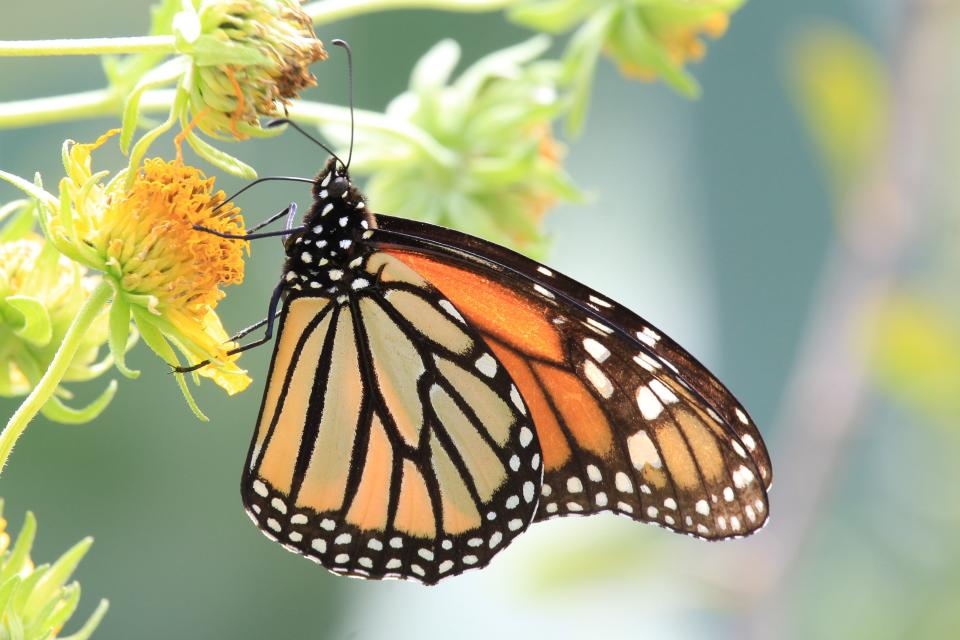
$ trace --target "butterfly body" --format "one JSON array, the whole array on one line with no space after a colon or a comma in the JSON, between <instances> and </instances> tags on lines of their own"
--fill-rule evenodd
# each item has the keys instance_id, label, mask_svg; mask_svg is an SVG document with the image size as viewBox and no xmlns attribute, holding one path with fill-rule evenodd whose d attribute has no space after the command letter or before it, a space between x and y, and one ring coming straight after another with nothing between
<instances>
[{"instance_id":1,"label":"butterfly body","mask_svg":"<svg viewBox=\"0 0 960 640\"><path fill-rule=\"evenodd\" d=\"M314 182L314 203L302 226L287 239L280 326L261 408L241 484L246 511L266 536L340 574L366 578L404 578L428 584L486 564L532 523L560 516L612 512L701 538L719 539L749 534L766 523L770 462L758 431L732 394L698 362L651 324L596 292L514 252L451 230L370 213L363 197L332 159Z\"/></svg>"}]
</instances>

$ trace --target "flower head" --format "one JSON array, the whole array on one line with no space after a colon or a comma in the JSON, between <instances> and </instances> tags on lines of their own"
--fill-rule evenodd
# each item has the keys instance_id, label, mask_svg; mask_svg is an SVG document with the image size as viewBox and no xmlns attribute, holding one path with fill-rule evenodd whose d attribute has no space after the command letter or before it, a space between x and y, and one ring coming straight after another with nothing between
<instances>
[{"instance_id":1,"label":"flower head","mask_svg":"<svg viewBox=\"0 0 960 640\"><path fill-rule=\"evenodd\" d=\"M520 2L511 12L512 19L528 26L557 33L566 31L581 23L566 53L567 78L575 84L576 100L571 119L573 128L579 128L583 118L596 61L601 51L613 59L625 75L643 80L663 79L675 89L689 96L694 96L700 91L697 83L685 68L688 63L701 61L707 52L704 37L719 38L727 31L730 15L742 5L745 0L600 0L529 0Z\"/></svg>"},{"instance_id":2,"label":"flower head","mask_svg":"<svg viewBox=\"0 0 960 640\"><path fill-rule=\"evenodd\" d=\"M459 59L459 47L452 41L441 42L423 57L413 72L410 89L391 102L385 115L397 128L358 128L354 162L355 171L373 173L367 191L379 211L451 226L529 251L536 251L541 241L540 224L543 213L556 202L580 198L560 163L564 150L551 134L553 122L563 111L565 103L557 88L558 64L535 60L549 44L541 37L493 54L477 62L452 81L450 77ZM329 134L346 142L346 130L331 127ZM411 132L407 138L398 137L397 130Z\"/></svg>"},{"instance_id":3,"label":"flower head","mask_svg":"<svg viewBox=\"0 0 960 640\"><path fill-rule=\"evenodd\" d=\"M196 14L197 25L186 14L181 14L179 26L190 23L189 27L179 29L180 49L192 58L193 70L189 80L189 109L197 120L199 129L212 136L241 138L260 132L259 116L280 116L283 107L302 90L317 84L308 67L314 62L325 59L327 55L322 44L315 36L310 19L295 0L204 0Z\"/></svg>"},{"instance_id":4,"label":"flower head","mask_svg":"<svg viewBox=\"0 0 960 640\"><path fill-rule=\"evenodd\" d=\"M196 153L216 166L241 177L251 178L257 175L252 168L200 138L198 132L220 140L239 140L276 135L280 130L261 127L260 118L282 115L285 107L304 89L317 84L308 66L327 57L322 43L315 36L310 19L301 9L299 0L203 0L179 2L168 0L156 14L152 34L157 35L175 35L177 55L159 64L152 58L135 58L113 73L119 83L127 78L127 70L138 75L125 103L120 146L126 151L132 142L140 116L140 102L146 91L176 84L168 119L143 135L132 149L130 164L131 172L137 168L154 140L179 122L185 131L184 137ZM156 65L145 74L142 68L147 64Z\"/></svg>"},{"instance_id":5,"label":"flower head","mask_svg":"<svg viewBox=\"0 0 960 640\"><path fill-rule=\"evenodd\" d=\"M224 295L220 287L242 282L244 242L226 239L194 229L195 224L226 233L241 234L245 231L239 209L225 202L223 191L215 191L213 178L205 178L200 171L176 161L147 160L133 178L128 189L123 171L105 183L106 172L92 173L91 153L111 136L110 132L92 144L64 144L65 178L61 181L59 207L44 219L45 232L61 252L88 267L101 271L116 291L111 310L111 331L128 326L131 314L146 343L171 366L179 363L171 344L191 361L210 360L214 364L199 371L232 394L245 388L251 380L235 363L236 357L227 354L231 347L214 308ZM111 347L127 338L111 335ZM123 367L122 357L114 351L119 367Z\"/></svg>"},{"instance_id":6,"label":"flower head","mask_svg":"<svg viewBox=\"0 0 960 640\"><path fill-rule=\"evenodd\" d=\"M16 628L19 632L10 636L34 640L55 638L75 611L80 600L80 585L76 582L65 584L94 541L88 537L76 544L51 565L34 566L30 553L36 530L36 521L32 513L28 512L22 529L12 549L10 545L11 538L6 529L6 521L2 516L3 500L0 498L0 593L7 596L0 599L0 627L5 631ZM80 629L69 637L78 640L87 640L106 614L108 602L102 599L100 604Z\"/></svg>"}]
</instances>

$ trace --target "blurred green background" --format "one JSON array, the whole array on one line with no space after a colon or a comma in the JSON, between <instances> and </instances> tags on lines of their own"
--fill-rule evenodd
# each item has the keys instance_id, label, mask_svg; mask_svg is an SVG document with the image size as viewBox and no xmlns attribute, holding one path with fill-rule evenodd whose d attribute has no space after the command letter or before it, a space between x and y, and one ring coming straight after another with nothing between
<instances>
[{"instance_id":1,"label":"blurred green background","mask_svg":"<svg viewBox=\"0 0 960 640\"><path fill-rule=\"evenodd\" d=\"M106 596L112 605L95 638L644 637L725 638L955 638L960 627L960 503L957 499L960 366L958 163L960 12L953 2L894 0L811 0L795 3L752 1L734 16L730 31L693 70L705 92L691 103L662 86L625 80L608 61L601 62L587 127L568 147L567 166L579 185L594 196L586 205L555 208L546 221L553 241L549 264L626 304L677 339L719 375L750 410L763 431L775 463L770 526L748 540L711 545L607 516L536 525L487 568L431 587L340 579L266 541L243 513L237 488L269 357L267 348L243 357L256 382L248 392L231 399L208 384L197 395L211 422L197 423L162 364L140 344L128 360L144 373L138 381L123 380L113 405L93 424L68 428L39 419L20 441L0 484L12 530L30 508L41 523L34 558L51 559L85 534L97 540L78 572L84 591L80 616ZM450 36L464 45L465 62L530 35L496 14L462 15L410 10L354 19L319 29L320 39L347 38L355 51L357 105L378 110L405 88L412 63L438 40ZM0 39L132 35L148 31L147 2L38 0L3 4ZM91 140L116 121L102 120L0 132L0 168L27 177L40 170L51 187L62 173L58 153L63 139ZM98 59L0 59L0 101L98 88L103 82ZM281 260L280 242L265 241L255 246L245 285L230 292L221 315L233 330L261 318ZM297 135L235 147L237 154L264 174L313 175L325 158ZM306 205L309 193L295 185L264 186L239 201L251 219L260 219L295 198ZM305 97L344 103L346 65L336 56L316 68L320 84ZM3 398L0 415L10 416L17 402ZM120 166L120 158L103 153L103 166ZM0 202L18 196L3 185Z\"/></svg>"}]
</instances>

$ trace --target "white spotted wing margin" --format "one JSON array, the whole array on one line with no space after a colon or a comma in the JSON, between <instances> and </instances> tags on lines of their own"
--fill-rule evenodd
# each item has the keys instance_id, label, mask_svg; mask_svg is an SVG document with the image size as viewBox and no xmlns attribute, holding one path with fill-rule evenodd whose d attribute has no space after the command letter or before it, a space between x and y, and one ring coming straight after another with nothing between
<instances>
[{"instance_id":1,"label":"white spotted wing margin","mask_svg":"<svg viewBox=\"0 0 960 640\"><path fill-rule=\"evenodd\" d=\"M535 516L542 478L540 447L525 407L507 371L455 308L411 269L388 255L373 253L365 264L371 285L318 307L314 318L298 322L286 309L305 297L286 302L271 373L265 396L285 403L275 411L263 410L245 470L242 492L247 512L266 535L337 574L365 578L397 578L428 584L485 565L529 525ZM277 356L288 327L307 327L293 352L296 357L285 370ZM308 380L308 389L293 389L298 381Z\"/></svg>"},{"instance_id":2,"label":"white spotted wing margin","mask_svg":"<svg viewBox=\"0 0 960 640\"><path fill-rule=\"evenodd\" d=\"M614 447L600 456L575 446L568 462L545 473L538 519L610 511L701 538L718 539L743 536L763 526L768 516L767 490L772 480L771 462L756 426L730 392L703 365L651 324L596 291L510 250L455 231L408 220L377 215L378 227L373 239L380 247L419 253L476 273L527 299L554 325L564 344L565 370L583 381L614 433ZM571 427L553 407L567 441L575 443ZM549 389L541 379L535 394L549 396ZM526 363L535 379L538 362L528 357ZM488 340L503 341L503 336L483 335Z\"/></svg>"}]
</instances>

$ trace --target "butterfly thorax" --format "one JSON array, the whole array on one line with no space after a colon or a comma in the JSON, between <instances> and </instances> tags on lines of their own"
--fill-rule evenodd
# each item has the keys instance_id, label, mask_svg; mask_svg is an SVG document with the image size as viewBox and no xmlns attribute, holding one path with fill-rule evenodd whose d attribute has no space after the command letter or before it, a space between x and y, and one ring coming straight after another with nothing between
<instances>
[{"instance_id":1,"label":"butterfly thorax","mask_svg":"<svg viewBox=\"0 0 960 640\"><path fill-rule=\"evenodd\" d=\"M364 260L370 252L365 240L370 237L374 222L361 193L350 181L348 173L331 157L316 178L313 190L314 202L303 223L304 230L290 236L285 245L287 257L284 280L288 289L302 294L335 297L370 286L369 275L363 269Z\"/></svg>"}]
</instances>

